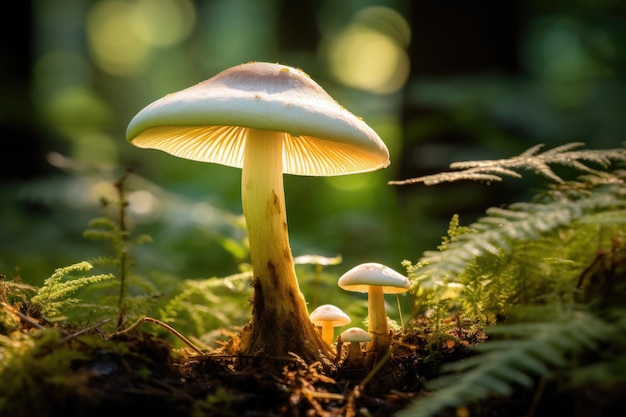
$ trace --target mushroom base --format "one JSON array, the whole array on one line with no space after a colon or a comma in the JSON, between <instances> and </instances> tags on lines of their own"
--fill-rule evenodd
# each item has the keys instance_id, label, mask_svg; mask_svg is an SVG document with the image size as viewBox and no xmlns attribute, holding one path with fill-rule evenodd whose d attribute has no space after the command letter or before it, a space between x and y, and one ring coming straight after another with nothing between
<instances>
[{"instance_id":1,"label":"mushroom base","mask_svg":"<svg viewBox=\"0 0 626 417\"><path fill-rule=\"evenodd\" d=\"M257 280L253 283L254 295L252 302L253 306L253 317L240 334L240 353L244 356L261 356L265 359L285 360L290 361L294 359L290 354L294 354L308 363L319 361L334 356L329 347L321 338L319 332L309 320L305 310L298 306L299 302L291 298L288 307L284 300L281 302L265 295L262 284ZM285 316L286 309L292 311L289 315Z\"/></svg>"},{"instance_id":2,"label":"mushroom base","mask_svg":"<svg viewBox=\"0 0 626 417\"><path fill-rule=\"evenodd\" d=\"M361 349L361 344L358 342L351 342L349 346L349 350L348 355L343 365L345 367L360 368L364 368L365 364L362 350Z\"/></svg>"}]
</instances>

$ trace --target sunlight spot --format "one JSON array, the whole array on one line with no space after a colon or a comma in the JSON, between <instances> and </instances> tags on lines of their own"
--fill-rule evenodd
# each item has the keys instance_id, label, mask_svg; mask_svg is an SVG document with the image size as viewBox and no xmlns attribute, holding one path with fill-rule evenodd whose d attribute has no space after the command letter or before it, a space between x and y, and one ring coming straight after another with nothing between
<instances>
[{"instance_id":1,"label":"sunlight spot","mask_svg":"<svg viewBox=\"0 0 626 417\"><path fill-rule=\"evenodd\" d=\"M89 191L90 197L88 201L92 204L96 202L102 201L113 202L117 201L118 197L118 193L113 183L109 181L99 181L92 185ZM77 201L81 200L85 201L84 198L78 199L69 199L68 197L68 201ZM80 206L85 206L88 204L84 203ZM86 194L81 191L81 194Z\"/></svg>"},{"instance_id":2,"label":"sunlight spot","mask_svg":"<svg viewBox=\"0 0 626 417\"><path fill-rule=\"evenodd\" d=\"M145 68L155 47L167 47L175 45L186 39L194 26L196 18L193 4L188 0L138 0L134 2L119 0L110 0L97 3L90 9L87 20L87 33L89 49L93 60L103 71L113 75L123 76L135 74Z\"/></svg>"},{"instance_id":3,"label":"sunlight spot","mask_svg":"<svg viewBox=\"0 0 626 417\"><path fill-rule=\"evenodd\" d=\"M136 14L132 3L122 1L112 0L96 3L91 9L87 18L87 31L89 47L94 61L103 71L113 75L129 75L137 72L147 63L147 59L150 53L150 48L145 39L141 38L133 28L135 23Z\"/></svg>"},{"instance_id":4,"label":"sunlight spot","mask_svg":"<svg viewBox=\"0 0 626 417\"><path fill-rule=\"evenodd\" d=\"M327 38L323 48L330 66L330 71L336 79L345 85L373 93L384 94L392 93L402 88L408 79L410 66L409 59L405 49L410 41L411 32L408 23L400 14L389 8L383 7L371 7L363 10L356 15L353 20L343 31Z\"/></svg>"},{"instance_id":5,"label":"sunlight spot","mask_svg":"<svg viewBox=\"0 0 626 417\"><path fill-rule=\"evenodd\" d=\"M134 27L141 38L151 44L158 46L169 46L177 44L186 38L194 26L195 22L195 10L193 4L188 0L138 0L134 6Z\"/></svg>"},{"instance_id":6,"label":"sunlight spot","mask_svg":"<svg viewBox=\"0 0 626 417\"><path fill-rule=\"evenodd\" d=\"M127 199L129 205L129 209L136 214L145 216L153 215L157 211L158 207L158 202L154 195L148 191L142 190L138 190L128 194Z\"/></svg>"},{"instance_id":7,"label":"sunlight spot","mask_svg":"<svg viewBox=\"0 0 626 417\"><path fill-rule=\"evenodd\" d=\"M201 202L193 205L190 212L191 219L199 224L208 225L215 223L217 220L217 216L215 211L212 206L207 203Z\"/></svg>"}]
</instances>

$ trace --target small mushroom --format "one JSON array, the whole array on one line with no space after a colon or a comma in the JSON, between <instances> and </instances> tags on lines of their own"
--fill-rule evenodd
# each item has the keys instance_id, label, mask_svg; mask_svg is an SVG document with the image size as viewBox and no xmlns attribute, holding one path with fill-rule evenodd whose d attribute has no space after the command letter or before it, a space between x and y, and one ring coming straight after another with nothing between
<instances>
[{"instance_id":1,"label":"small mushroom","mask_svg":"<svg viewBox=\"0 0 626 417\"><path fill-rule=\"evenodd\" d=\"M360 368L364 367L364 362L363 353L361 347L361 342L370 342L372 338L368 332L358 327L351 327L340 334L339 339L342 343L349 343L348 355L342 367L355 368Z\"/></svg>"},{"instance_id":2,"label":"small mushroom","mask_svg":"<svg viewBox=\"0 0 626 417\"><path fill-rule=\"evenodd\" d=\"M293 352L309 363L332 354L308 316L306 301L299 288L288 238L283 181L283 174L315 176L330 176L372 171L389 166L389 152L382 140L365 122L340 105L303 71L285 65L261 62L252 62L227 69L207 80L159 99L142 109L129 124L125 135L130 143L141 148L158 149L182 158L242 168L242 206L247 228L253 276L252 316L234 347L242 354L287 357Z\"/></svg>"},{"instance_id":3,"label":"small mushroom","mask_svg":"<svg viewBox=\"0 0 626 417\"><path fill-rule=\"evenodd\" d=\"M321 327L321 331L322 339L329 345L333 344L334 336L334 327L342 326L351 323L351 318L338 307L331 304L326 304L318 307L312 311L309 317L314 324Z\"/></svg>"},{"instance_id":4,"label":"small mushroom","mask_svg":"<svg viewBox=\"0 0 626 417\"><path fill-rule=\"evenodd\" d=\"M332 258L319 255L301 255L294 258L294 262L296 265L301 264L311 264L315 265L315 271L312 292L312 296L311 305L318 305L318 300L322 267L328 265L337 265L342 262L342 256L338 255Z\"/></svg>"},{"instance_id":5,"label":"small mushroom","mask_svg":"<svg viewBox=\"0 0 626 417\"><path fill-rule=\"evenodd\" d=\"M384 294L396 294L406 292L410 287L410 282L405 276L386 266L379 263L364 263L351 269L341 276L338 282L339 287L347 291L368 292L368 330L372 337L372 341L368 344L366 361L369 367L388 351L391 341L384 302Z\"/></svg>"}]
</instances>

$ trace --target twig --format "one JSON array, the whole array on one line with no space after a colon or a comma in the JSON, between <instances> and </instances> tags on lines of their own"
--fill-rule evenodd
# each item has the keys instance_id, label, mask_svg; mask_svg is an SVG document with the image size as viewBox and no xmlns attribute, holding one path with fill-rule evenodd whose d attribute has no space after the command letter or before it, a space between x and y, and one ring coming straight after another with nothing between
<instances>
[{"instance_id":1,"label":"twig","mask_svg":"<svg viewBox=\"0 0 626 417\"><path fill-rule=\"evenodd\" d=\"M100 326L110 321L112 319L105 319L89 327L76 332L66 336L59 340L59 343L62 343L76 337Z\"/></svg>"},{"instance_id":2,"label":"twig","mask_svg":"<svg viewBox=\"0 0 626 417\"><path fill-rule=\"evenodd\" d=\"M128 238L128 232L126 224L126 213L125 211L127 204L125 200L124 183L130 174L130 170L127 170L114 185L117 191L118 196L119 214L119 224L122 243L120 250L120 265L119 269L120 277L120 289L118 301L118 307L120 310L120 318L122 317L124 308L123 303L127 285L126 273L127 269L128 255L126 245Z\"/></svg>"},{"instance_id":3,"label":"twig","mask_svg":"<svg viewBox=\"0 0 626 417\"><path fill-rule=\"evenodd\" d=\"M380 360L376 364L365 377L358 386L359 390L363 390L365 385L367 384L382 367L386 361L390 359L393 353L400 344L396 343L390 347L390 348Z\"/></svg>"},{"instance_id":4,"label":"twig","mask_svg":"<svg viewBox=\"0 0 626 417\"><path fill-rule=\"evenodd\" d=\"M356 414L356 399L360 397L360 385L356 385L352 390L347 396L346 401L346 410L345 417L354 417Z\"/></svg>"},{"instance_id":5,"label":"twig","mask_svg":"<svg viewBox=\"0 0 626 417\"><path fill-rule=\"evenodd\" d=\"M198 354L203 355L206 353L197 347L179 332L172 327L165 323L154 318L146 316L142 316L133 325L126 329L115 333L111 336L113 337L120 334L124 334L129 333L134 331L138 328L145 322L149 322L158 325L162 327L180 339L184 343Z\"/></svg>"},{"instance_id":6,"label":"twig","mask_svg":"<svg viewBox=\"0 0 626 417\"><path fill-rule=\"evenodd\" d=\"M9 312L13 314L19 318L21 320L38 329L45 329L43 328L45 327L40 324L33 318L22 313L14 308L10 305L2 301L3 302L0 302L4 310Z\"/></svg>"}]
</instances>

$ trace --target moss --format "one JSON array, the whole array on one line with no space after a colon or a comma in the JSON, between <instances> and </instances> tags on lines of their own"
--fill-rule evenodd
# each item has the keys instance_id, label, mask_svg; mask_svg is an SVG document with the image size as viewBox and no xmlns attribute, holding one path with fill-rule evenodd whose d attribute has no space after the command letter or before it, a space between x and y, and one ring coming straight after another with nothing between
<instances>
[{"instance_id":1,"label":"moss","mask_svg":"<svg viewBox=\"0 0 626 417\"><path fill-rule=\"evenodd\" d=\"M3 340L2 349L4 358L0 372L0 415L49 417L85 414L85 410L93 410L90 415L104 415L104 411L123 411L126 405L133 403L134 397L142 395L138 386L149 381L158 381L163 377L173 378L170 356L171 347L144 334L122 337L115 340L105 340L98 333L67 338L57 329L45 329L27 333L17 334Z\"/></svg>"},{"instance_id":2,"label":"moss","mask_svg":"<svg viewBox=\"0 0 626 417\"><path fill-rule=\"evenodd\" d=\"M81 369L78 364L89 360L89 353L82 349L74 349L72 344L60 344L61 335L57 330L48 329L38 331L30 335L23 334L13 338L10 344L5 340L4 352L6 360L3 364L0 382L0 390L3 394L0 400L0 414L17 416L30 414L44 417L58 409L67 409L72 402L74 408L82 407L96 400L92 391L87 389L90 373L85 369Z\"/></svg>"}]
</instances>

